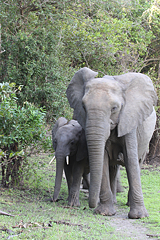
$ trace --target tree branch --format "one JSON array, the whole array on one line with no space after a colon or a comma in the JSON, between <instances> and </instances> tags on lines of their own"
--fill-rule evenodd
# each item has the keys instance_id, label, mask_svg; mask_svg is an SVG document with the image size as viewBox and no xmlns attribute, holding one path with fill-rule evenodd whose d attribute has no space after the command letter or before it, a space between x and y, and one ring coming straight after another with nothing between
<instances>
[{"instance_id":1,"label":"tree branch","mask_svg":"<svg viewBox=\"0 0 160 240\"><path fill-rule=\"evenodd\" d=\"M160 61L160 58L156 58L154 59L153 57L152 59L148 59L144 60L144 62L155 61Z\"/></svg>"}]
</instances>

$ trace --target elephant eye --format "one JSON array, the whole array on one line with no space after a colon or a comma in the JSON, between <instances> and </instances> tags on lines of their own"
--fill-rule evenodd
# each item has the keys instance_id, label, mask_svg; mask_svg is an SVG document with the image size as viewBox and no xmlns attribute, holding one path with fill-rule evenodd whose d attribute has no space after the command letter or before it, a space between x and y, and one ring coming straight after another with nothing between
<instances>
[{"instance_id":1,"label":"elephant eye","mask_svg":"<svg viewBox=\"0 0 160 240\"><path fill-rule=\"evenodd\" d=\"M69 143L73 146L74 145L74 141L73 140Z\"/></svg>"},{"instance_id":2,"label":"elephant eye","mask_svg":"<svg viewBox=\"0 0 160 240\"><path fill-rule=\"evenodd\" d=\"M84 110L86 110L85 107L84 103L82 101L82 106Z\"/></svg>"},{"instance_id":3,"label":"elephant eye","mask_svg":"<svg viewBox=\"0 0 160 240\"><path fill-rule=\"evenodd\" d=\"M117 106L114 106L111 110L112 114L113 113L117 110Z\"/></svg>"},{"instance_id":4,"label":"elephant eye","mask_svg":"<svg viewBox=\"0 0 160 240\"><path fill-rule=\"evenodd\" d=\"M58 140L54 139L53 143L56 148L57 142L57 141Z\"/></svg>"}]
</instances>

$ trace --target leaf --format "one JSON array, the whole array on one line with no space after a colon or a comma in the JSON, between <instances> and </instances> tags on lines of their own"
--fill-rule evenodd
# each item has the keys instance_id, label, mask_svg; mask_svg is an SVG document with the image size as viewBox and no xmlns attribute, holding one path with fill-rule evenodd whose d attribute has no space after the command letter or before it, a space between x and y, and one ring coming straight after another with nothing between
<instances>
[{"instance_id":1,"label":"leaf","mask_svg":"<svg viewBox=\"0 0 160 240\"><path fill-rule=\"evenodd\" d=\"M9 154L9 158L12 158L15 154L12 152Z\"/></svg>"},{"instance_id":2,"label":"leaf","mask_svg":"<svg viewBox=\"0 0 160 240\"><path fill-rule=\"evenodd\" d=\"M0 148L0 156L4 156L5 154Z\"/></svg>"}]
</instances>

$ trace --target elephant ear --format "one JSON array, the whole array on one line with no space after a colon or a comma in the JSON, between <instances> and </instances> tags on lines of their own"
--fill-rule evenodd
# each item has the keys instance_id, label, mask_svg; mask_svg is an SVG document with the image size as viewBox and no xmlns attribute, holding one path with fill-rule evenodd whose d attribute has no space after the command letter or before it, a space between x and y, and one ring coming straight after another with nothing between
<instances>
[{"instance_id":1,"label":"elephant ear","mask_svg":"<svg viewBox=\"0 0 160 240\"><path fill-rule=\"evenodd\" d=\"M74 74L74 75L66 91L67 97L70 105L74 110L74 119L77 119L80 124L84 129L85 127L85 113L84 109L82 105L82 99L84 94L86 82L94 78L98 73L93 71L90 69L86 67L82 68Z\"/></svg>"},{"instance_id":2,"label":"elephant ear","mask_svg":"<svg viewBox=\"0 0 160 240\"><path fill-rule=\"evenodd\" d=\"M60 117L56 122L52 129L52 142L54 150L55 150L56 146L55 140L55 136L58 129L64 125L68 123L66 122L68 122L66 118L62 117Z\"/></svg>"},{"instance_id":3,"label":"elephant ear","mask_svg":"<svg viewBox=\"0 0 160 240\"><path fill-rule=\"evenodd\" d=\"M85 136L85 132L84 129L82 129L78 144L78 147L76 157L76 161L80 161L83 160L83 159L88 157L88 153L87 144Z\"/></svg>"},{"instance_id":4,"label":"elephant ear","mask_svg":"<svg viewBox=\"0 0 160 240\"><path fill-rule=\"evenodd\" d=\"M69 121L68 124L72 125L75 129L76 130L76 134L81 133L82 129L81 125L75 120L73 119Z\"/></svg>"},{"instance_id":5,"label":"elephant ear","mask_svg":"<svg viewBox=\"0 0 160 240\"><path fill-rule=\"evenodd\" d=\"M147 117L149 117L153 110L153 106L155 106L157 101L157 96L152 82L150 78L147 76L143 74L137 73L129 73L122 75L118 76L114 76L114 79L118 81L122 86L122 88L124 91L124 96L125 102L119 117L118 132L118 137L124 136L126 134L130 132L143 122Z\"/></svg>"}]
</instances>

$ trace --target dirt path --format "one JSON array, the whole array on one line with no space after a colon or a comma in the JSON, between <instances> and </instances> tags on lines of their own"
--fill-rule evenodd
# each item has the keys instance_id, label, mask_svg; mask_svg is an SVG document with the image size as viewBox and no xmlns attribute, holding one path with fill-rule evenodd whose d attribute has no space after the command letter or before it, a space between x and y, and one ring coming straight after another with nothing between
<instances>
[{"instance_id":1,"label":"dirt path","mask_svg":"<svg viewBox=\"0 0 160 240\"><path fill-rule=\"evenodd\" d=\"M116 213L114 216L108 218L110 226L116 229L116 230L117 231L112 233L115 234L118 240L135 240L133 239L142 240L148 240L146 239L156 240L160 239L160 236L159 238L149 232L151 231L136 219L130 219L128 218L128 214L129 208L119 208L118 205L115 205ZM89 196L88 190L83 190L81 185L81 191L86 193L87 199Z\"/></svg>"},{"instance_id":2,"label":"dirt path","mask_svg":"<svg viewBox=\"0 0 160 240\"><path fill-rule=\"evenodd\" d=\"M121 207L120 211L117 206L116 208L117 214L112 217L111 218L109 224L110 222L110 226L114 227L116 230L116 234L119 240L122 239L136 239L140 240L155 239L159 239L157 237L150 234L149 233L149 229L148 229L140 223L137 222L137 220L130 219L129 220L127 216L128 212L128 209L122 209Z\"/></svg>"}]
</instances>

